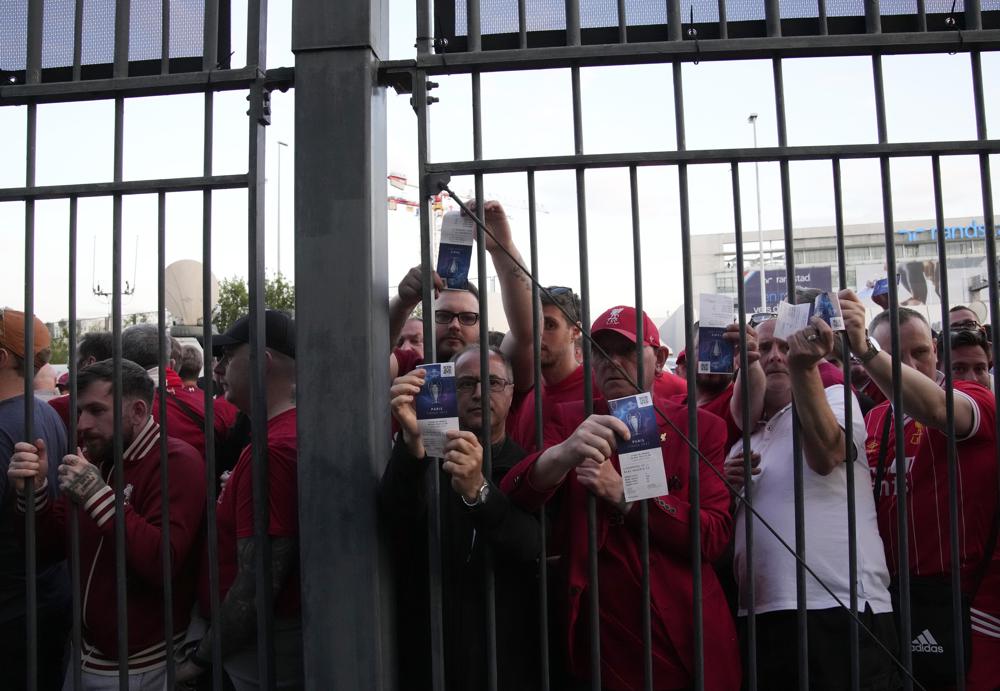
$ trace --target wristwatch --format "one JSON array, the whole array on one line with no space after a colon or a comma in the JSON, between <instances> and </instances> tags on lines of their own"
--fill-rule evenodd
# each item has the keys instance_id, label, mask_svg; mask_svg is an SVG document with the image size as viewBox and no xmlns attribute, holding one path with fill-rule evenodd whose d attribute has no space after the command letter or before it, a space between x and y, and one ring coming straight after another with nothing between
<instances>
[{"instance_id":1,"label":"wristwatch","mask_svg":"<svg viewBox=\"0 0 1000 691\"><path fill-rule=\"evenodd\" d=\"M464 495L460 495L461 500L466 507L471 508L477 507L485 504L488 498L490 490L488 482L484 480L483 484L478 489L475 499L470 502Z\"/></svg>"},{"instance_id":2,"label":"wristwatch","mask_svg":"<svg viewBox=\"0 0 1000 691\"><path fill-rule=\"evenodd\" d=\"M866 346L867 348L865 352L857 355L858 360L863 364L866 364L872 360L881 350L877 343L873 341L870 337L866 335Z\"/></svg>"}]
</instances>

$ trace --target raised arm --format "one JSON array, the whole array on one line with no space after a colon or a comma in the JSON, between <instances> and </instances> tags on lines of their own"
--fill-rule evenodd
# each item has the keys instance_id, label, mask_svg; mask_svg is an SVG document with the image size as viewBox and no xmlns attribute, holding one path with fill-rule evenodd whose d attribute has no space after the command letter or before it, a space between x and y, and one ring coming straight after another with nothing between
<instances>
[{"instance_id":1,"label":"raised arm","mask_svg":"<svg viewBox=\"0 0 1000 691\"><path fill-rule=\"evenodd\" d=\"M511 351L505 353L511 360L514 373L515 393L527 392L534 384L532 310L532 285L530 279L517 264L525 265L520 253L513 242L510 226L502 205L496 200L484 202L485 222L493 237L485 233L485 248L490 253L498 278L504 310L512 337L509 345L504 345ZM475 203L471 202L470 209L475 211Z\"/></svg>"},{"instance_id":2,"label":"raised arm","mask_svg":"<svg viewBox=\"0 0 1000 691\"><path fill-rule=\"evenodd\" d=\"M788 340L789 348L788 359L793 399L800 424L802 447L806 462L813 471L821 475L827 475L846 459L846 436L828 402L818 366L833 349L834 333L822 319L813 317L809 326L791 335Z\"/></svg>"},{"instance_id":3,"label":"raised arm","mask_svg":"<svg viewBox=\"0 0 1000 691\"><path fill-rule=\"evenodd\" d=\"M398 285L397 294L390 299L389 306L389 336L390 350L394 348L405 323L422 298L422 270L419 265L411 268ZM434 296L437 297L438 291L444 288L443 282L434 270L432 271L433 287Z\"/></svg>"},{"instance_id":4,"label":"raised arm","mask_svg":"<svg viewBox=\"0 0 1000 691\"><path fill-rule=\"evenodd\" d=\"M868 357L868 350L865 308L858 297L850 290L840 292L840 301L852 352L860 358L871 379L888 398L892 401L892 360L890 354L883 351ZM903 411L913 419L930 427L943 431L947 430L946 392L937 383L905 364L901 364L901 390ZM954 426L957 437L961 439L967 437L974 427L976 419L976 413L973 402L965 396L954 396Z\"/></svg>"},{"instance_id":5,"label":"raised arm","mask_svg":"<svg viewBox=\"0 0 1000 691\"><path fill-rule=\"evenodd\" d=\"M758 348L756 330L748 324L745 335L748 366L748 384L746 396L749 408L749 419L751 427L763 416L766 377L760 364L760 354ZM744 395L742 374L737 370L733 395L730 401L730 413L737 427L743 430L743 405ZM735 361L738 369L741 361L740 352L740 334L738 324L732 324L727 327L724 338L736 347Z\"/></svg>"}]
</instances>

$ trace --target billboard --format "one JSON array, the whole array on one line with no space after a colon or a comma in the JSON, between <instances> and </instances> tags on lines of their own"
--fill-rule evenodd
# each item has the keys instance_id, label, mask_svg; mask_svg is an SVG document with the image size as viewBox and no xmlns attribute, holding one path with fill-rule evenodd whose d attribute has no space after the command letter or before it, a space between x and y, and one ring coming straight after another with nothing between
<instances>
[{"instance_id":1,"label":"billboard","mask_svg":"<svg viewBox=\"0 0 1000 691\"><path fill-rule=\"evenodd\" d=\"M830 265L817 267L795 267L795 285L799 288L814 288L826 291L832 291L832 273ZM783 269L774 269L765 271L766 311L775 311L779 303L787 297L787 272ZM748 272L744 280L745 309L748 313L760 311L760 270Z\"/></svg>"},{"instance_id":2,"label":"billboard","mask_svg":"<svg viewBox=\"0 0 1000 691\"><path fill-rule=\"evenodd\" d=\"M41 61L43 82L72 80L75 27L76 0L46 0L44 4ZM113 74L116 0L89 0L82 5L81 75L83 79L109 78ZM202 70L205 0L173 0L170 4L169 35L170 72L185 72ZM129 76L160 74L163 0L130 0ZM0 19L0 78L4 84L24 84L27 54L28 14L29 0L2 0L3 15ZM218 69L228 69L230 50L230 0L219 0Z\"/></svg>"}]
</instances>

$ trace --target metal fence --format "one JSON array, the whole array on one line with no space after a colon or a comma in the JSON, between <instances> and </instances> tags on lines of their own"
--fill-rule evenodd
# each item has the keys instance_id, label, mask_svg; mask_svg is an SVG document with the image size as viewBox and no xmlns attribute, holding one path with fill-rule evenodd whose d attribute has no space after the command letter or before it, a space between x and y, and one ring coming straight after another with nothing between
<instances>
[{"instance_id":1,"label":"metal fence","mask_svg":"<svg viewBox=\"0 0 1000 691\"><path fill-rule=\"evenodd\" d=\"M395 676L390 578L375 503L375 485L388 452L386 348L386 86L412 93L420 174L422 266L431 271L430 199L454 175L474 175L477 208L483 208L484 175L515 172L526 176L531 240L530 274L538 275L535 173L543 171L574 170L579 233L586 410L592 411L589 271L586 170L616 167L629 171L636 308L643 309L638 169L651 166L673 167L678 173L685 323L694 323L688 176L691 167L721 163L731 165L737 278L745 272L739 167L758 162L779 163L788 285L795 285L790 163L797 161L829 161L833 175L840 288L846 287L841 161L877 158L880 167L888 276L896 274L890 162L903 157L931 158L938 228L944 227L940 158L973 154L979 158L984 224L995 227L989 159L1000 147L987 133L981 53L1000 46L994 14L967 0L962 10L929 15L921 0L909 23L892 20L895 32L884 32L878 2L866 2L860 32L831 31L824 0L819 0L815 18L785 20L776 0L766 0L758 27L731 31L724 2L718 3L718 21L686 24L680 0L667 1L665 26L634 31L625 21L625 3L619 0L614 38L598 44L584 42L579 1L566 2L566 31L533 47L525 19L530 0L518 0L516 44L485 51L478 0L469 0L465 35L448 50L435 30L430 0L417 2L416 60L387 62L388 2L296 0L293 5L297 149L295 153L300 525L305 670L309 689L406 688ZM262 685L273 689L266 443L263 367L263 166L270 90L292 86L293 71L265 69L267 0L249 0L246 68L218 69L219 0L207 1L201 70L172 73L169 59L170 1L162 1L163 58L155 75L129 72L129 0L117 0L112 76L82 80L83 0L76 0L72 68L69 78L42 80L43 1L29 0L25 82L0 85L0 106L27 105L26 179L23 187L0 189L0 202L21 202L25 209L25 313L33 313L35 202L68 198L70 362L76 357L77 199L101 195L113 201L113 336L115 359L115 458L121 458L121 394L122 196L158 195L159 327L166 330L163 273L167 194L186 191L203 192L204 346L211 353L210 291L213 190L247 188L252 371L255 530L257 539L258 644ZM766 58L772 65L778 136L777 147L691 150L685 145L683 62ZM580 70L593 65L671 64L677 149L616 154L585 153ZM870 56L879 140L874 144L788 146L782 61L796 56ZM568 67L572 82L574 153L567 156L483 159L481 73ZM977 137L970 141L888 142L882 63L883 54L968 52L973 82ZM123 180L125 101L135 96L204 93L204 173L199 177L130 181ZM37 110L39 104L111 98L115 104L114 179L100 183L36 186ZM473 160L434 162L429 153L432 77L441 74L470 74L472 82ZM246 174L212 174L213 95L222 90L247 91L249 156ZM696 396L688 396L692 514L691 564L694 593L695 686L703 689L704 672L698 477L707 470L697 443ZM802 452L795 444L799 670L807 669L806 580L809 560L803 540ZM127 591L121 464L115 475L118 655L128 658ZM26 525L28 679L36 679L35 518L29 501ZM432 560L430 572L432 687L444 689L441 567ZM646 688L653 689L647 506L641 504L644 602L642 656ZM210 551L216 545L212 398L205 392L207 538ZM80 670L80 571L77 520L73 514L71 558L74 604L72 669ZM950 439L953 433L945 238L938 234ZM909 668L908 558L905 539L899 554L901 599L901 665ZM543 672L538 688L549 688L546 565L541 559L539 594ZM592 688L600 688L598 590L591 587L589 603ZM992 333L1000 332L995 235L986 232ZM895 283L889 282L894 382L900 382L898 303ZM951 492L952 587L958 603L957 497ZM590 583L597 584L595 499L588 504ZM165 607L168 653L172 638L169 548L164 538ZM851 611L857 611L854 506L847 504L851 530ZM756 688L753 604L747 630L748 688ZM431 289L425 280L427 361L434 361ZM432 501L428 532L432 554L440 554L440 518ZM25 439L33 438L30 361L26 365ZM498 661L494 637L482 688L496 688ZM853 685L859 686L858 626L851 629ZM905 475L899 474L900 530L905 535ZM897 428L904 423L899 385L891 397ZM479 231L479 276L487 277L483 230ZM738 279L740 326L746 325L742 281ZM213 688L222 688L216 639ZM539 333L535 333L535 380L540 382ZM165 382L160 371L161 424L165 424ZM127 665L119 666L119 684L127 689ZM901 434L896 438L896 458L905 455ZM541 401L536 402L536 429L541 433ZM848 483L863 482L848 464ZM75 410L76 372L72 372L70 389ZM686 349L692 353L694 333L687 329ZM216 598L211 630L219 632ZM26 353L32 352L32 332L26 330ZM212 591L218 593L218 568L212 573ZM993 340L993 359L1000 362L1000 345ZM954 443L949 466L954 489ZM483 341L488 318L482 303Z\"/></svg>"}]
</instances>

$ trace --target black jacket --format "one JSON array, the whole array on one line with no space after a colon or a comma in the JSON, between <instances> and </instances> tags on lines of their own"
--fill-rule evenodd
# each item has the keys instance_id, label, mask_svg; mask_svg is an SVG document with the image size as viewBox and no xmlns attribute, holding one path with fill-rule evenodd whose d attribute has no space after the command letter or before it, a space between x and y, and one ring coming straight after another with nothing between
<instances>
[{"instance_id":1,"label":"black jacket","mask_svg":"<svg viewBox=\"0 0 1000 691\"><path fill-rule=\"evenodd\" d=\"M400 689L430 689L430 618L428 560L428 498L437 479L440 493L441 521L441 569L445 672L448 691L476 691L487 687L487 563L492 560L494 569L498 682L499 690L522 691L539 688L540 668L538 559L542 545L538 518L513 505L498 487L502 478L526 453L509 438L492 448L492 467L488 500L481 506L469 509L451 487L449 474L439 470L434 476L426 471L435 461L414 459L399 436L380 484L380 505L393 540Z\"/></svg>"}]
</instances>

